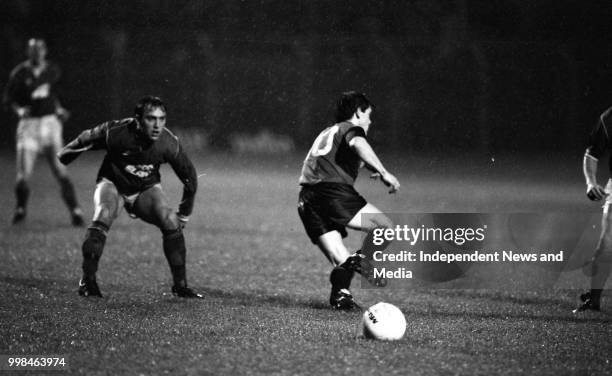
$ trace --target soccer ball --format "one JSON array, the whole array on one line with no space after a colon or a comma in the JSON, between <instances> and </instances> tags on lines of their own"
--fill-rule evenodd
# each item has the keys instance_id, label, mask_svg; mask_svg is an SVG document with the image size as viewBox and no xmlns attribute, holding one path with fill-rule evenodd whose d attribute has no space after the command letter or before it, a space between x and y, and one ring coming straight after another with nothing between
<instances>
[{"instance_id":1,"label":"soccer ball","mask_svg":"<svg viewBox=\"0 0 612 376\"><path fill-rule=\"evenodd\" d=\"M363 314L361 322L361 329L363 334L366 338L382 340L398 340L402 338L406 330L406 320L400 309L391 304L383 302L379 302L366 310Z\"/></svg>"}]
</instances>

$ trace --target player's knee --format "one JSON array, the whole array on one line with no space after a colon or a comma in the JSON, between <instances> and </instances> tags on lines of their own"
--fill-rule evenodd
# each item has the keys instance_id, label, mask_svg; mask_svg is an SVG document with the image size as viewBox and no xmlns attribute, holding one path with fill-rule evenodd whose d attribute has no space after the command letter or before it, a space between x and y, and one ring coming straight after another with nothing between
<instances>
[{"instance_id":1,"label":"player's knee","mask_svg":"<svg viewBox=\"0 0 612 376\"><path fill-rule=\"evenodd\" d=\"M162 231L163 232L167 230L175 230L179 228L179 222L175 212L169 208L165 208L160 210L159 219L159 226Z\"/></svg>"}]
</instances>

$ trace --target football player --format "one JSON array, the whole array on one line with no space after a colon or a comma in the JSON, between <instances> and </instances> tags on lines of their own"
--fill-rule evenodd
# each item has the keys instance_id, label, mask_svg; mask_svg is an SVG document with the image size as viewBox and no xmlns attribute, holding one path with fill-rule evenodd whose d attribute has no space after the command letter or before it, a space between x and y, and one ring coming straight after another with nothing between
<instances>
[{"instance_id":1,"label":"football player","mask_svg":"<svg viewBox=\"0 0 612 376\"><path fill-rule=\"evenodd\" d=\"M298 204L298 212L311 241L319 247L334 267L330 275L331 288L330 301L331 306L336 309L353 309L356 305L349 289L354 272L363 272L362 266L363 256L359 251L354 254L350 253L343 243L343 237L347 236L346 227L367 232L379 227L392 227L390 219L374 206L366 201L353 187L360 167L364 166L371 170L386 185L390 187L389 193L394 193L400 188L400 184L394 175L387 171L368 142L367 135L371 122L372 105L364 94L352 91L343 93L337 104L336 113L336 123L322 131L315 140L304 162L299 180L301 187Z\"/></svg>"},{"instance_id":2,"label":"football player","mask_svg":"<svg viewBox=\"0 0 612 376\"><path fill-rule=\"evenodd\" d=\"M612 212L611 208L612 202L612 179L608 179L605 188L598 184L597 179L598 160L611 149L612 145L608 125L612 123L612 106L602 114L590 135L590 140L583 159L583 171L587 185L586 194L589 199L595 201L605 200L603 205L602 226L600 237L591 264L591 290L580 295L581 304L572 312L576 313L584 311L599 311L602 292L612 269ZM609 169L612 174L612 161L609 161Z\"/></svg>"},{"instance_id":3,"label":"football player","mask_svg":"<svg viewBox=\"0 0 612 376\"><path fill-rule=\"evenodd\" d=\"M61 106L53 89L60 77L60 70L57 65L47 60L47 48L44 40L33 38L28 41L27 50L28 59L17 66L11 73L5 91L3 101L15 113L19 120L17 128L16 147L16 181L15 192L17 202L12 224L21 223L26 218L26 209L30 191L29 184L37 155L43 153L60 185L62 196L70 211L73 226L84 226L82 212L77 201L75 191L66 169L57 159L56 155L63 146L62 131L62 120L66 120L69 112Z\"/></svg>"},{"instance_id":4,"label":"football player","mask_svg":"<svg viewBox=\"0 0 612 376\"><path fill-rule=\"evenodd\" d=\"M102 296L96 280L96 273L109 229L123 207L132 216L154 225L162 231L163 248L173 279L172 294L187 298L204 298L201 294L195 292L186 285L186 249L183 229L192 211L197 187L196 170L180 144L178 138L166 128L166 106L160 98L146 95L137 103L133 117L106 122L83 132L59 153L58 158L64 164L70 163L84 151L102 149L107 151L98 173L94 199L95 210L92 224L87 230L82 246L83 264L83 274L78 291L81 296ZM168 162L184 186L182 198L177 211L171 208L160 183L160 166Z\"/></svg>"}]
</instances>

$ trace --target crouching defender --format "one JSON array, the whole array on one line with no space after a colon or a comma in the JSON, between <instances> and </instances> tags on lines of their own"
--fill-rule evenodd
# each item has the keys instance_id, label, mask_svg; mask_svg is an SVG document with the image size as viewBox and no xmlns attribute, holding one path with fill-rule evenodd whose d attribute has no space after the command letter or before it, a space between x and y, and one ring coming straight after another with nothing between
<instances>
[{"instance_id":1,"label":"crouching defender","mask_svg":"<svg viewBox=\"0 0 612 376\"><path fill-rule=\"evenodd\" d=\"M330 276L331 287L330 304L335 309L352 309L356 305L349 289L354 272L362 273L370 282L377 284L381 282L373 279L371 268L367 271L365 257L359 250L352 255L344 245L342 239L347 236L346 228L369 232L378 227L392 227L391 220L373 205L368 203L353 187L360 167L365 166L372 171L383 183L391 188L389 193L394 193L399 189L400 185L396 177L387 171L371 147L366 138L371 122L370 118L373 107L364 94L356 92L347 92L342 94L336 109L336 124L323 130L315 140L303 164L299 182L302 188L299 194L298 213L312 242L317 245L334 266Z\"/></svg>"},{"instance_id":2,"label":"crouching defender","mask_svg":"<svg viewBox=\"0 0 612 376\"><path fill-rule=\"evenodd\" d=\"M195 298L204 297L188 287L186 280L186 248L182 230L192 212L197 186L197 177L195 168L183 150L177 138L166 127L166 107L160 98L146 95L136 104L134 117L106 122L83 132L57 155L63 164L69 164L84 151L102 149L107 151L98 173L94 197L95 211L92 224L88 229L82 246L83 262L83 276L79 284L79 294L83 296L102 296L96 281L96 273L106 240L107 233L123 207L133 217L155 225L161 230L163 239L163 250L169 264L173 279L172 293L180 297ZM176 213L169 205L161 186L159 168L162 163L169 163L184 186L182 200Z\"/></svg>"},{"instance_id":3,"label":"crouching defender","mask_svg":"<svg viewBox=\"0 0 612 376\"><path fill-rule=\"evenodd\" d=\"M612 124L612 106L602 114L590 136L590 140L583 159L583 172L587 186L586 194L589 199L595 201L605 200L603 207L602 226L600 238L591 263L591 290L580 295L581 304L572 312L591 311L599 311L602 292L612 270L612 195L612 179L608 179L605 188L598 184L597 179L598 162L612 147L608 124ZM612 159L608 167L612 176Z\"/></svg>"}]
</instances>

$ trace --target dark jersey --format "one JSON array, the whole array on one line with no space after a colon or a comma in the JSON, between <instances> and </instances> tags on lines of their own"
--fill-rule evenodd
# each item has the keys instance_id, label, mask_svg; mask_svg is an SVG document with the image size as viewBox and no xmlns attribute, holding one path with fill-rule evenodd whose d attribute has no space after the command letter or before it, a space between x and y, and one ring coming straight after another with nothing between
<instances>
[{"instance_id":1,"label":"dark jersey","mask_svg":"<svg viewBox=\"0 0 612 376\"><path fill-rule=\"evenodd\" d=\"M55 113L57 104L57 98L54 92L54 85L60 80L61 72L58 66L50 62L36 76L34 68L28 60L19 64L11 73L4 94L4 102L6 106L15 103L21 107L30 106L30 116L37 117Z\"/></svg>"},{"instance_id":2,"label":"dark jersey","mask_svg":"<svg viewBox=\"0 0 612 376\"><path fill-rule=\"evenodd\" d=\"M361 161L360 157L353 151L349 144L352 138L358 136L366 138L365 132L362 127L355 126L348 122L342 122L327 128L321 132L315 140L303 164L301 175L299 181L300 185L311 185L323 182L330 183L339 183L353 185L357 176Z\"/></svg>"},{"instance_id":3,"label":"dark jersey","mask_svg":"<svg viewBox=\"0 0 612 376\"><path fill-rule=\"evenodd\" d=\"M612 145L610 141L610 124L612 124L612 107L608 109L601 115L589 137L589 145L586 150L586 155L598 160L608 152ZM609 167L612 176L612 155L609 165Z\"/></svg>"},{"instance_id":4,"label":"dark jersey","mask_svg":"<svg viewBox=\"0 0 612 376\"><path fill-rule=\"evenodd\" d=\"M169 163L178 177L184 185L183 198L179 208L179 213L186 216L191 215L197 188L197 178L196 171L192 163L183 150L177 137L165 128L159 138L155 141L151 141L139 131L137 119L131 118L106 122L83 132L77 139L76 147L90 150L105 149L107 153L99 170L97 181L105 178L113 182L121 194L128 195L138 193L162 181L159 170L161 164Z\"/></svg>"}]
</instances>

